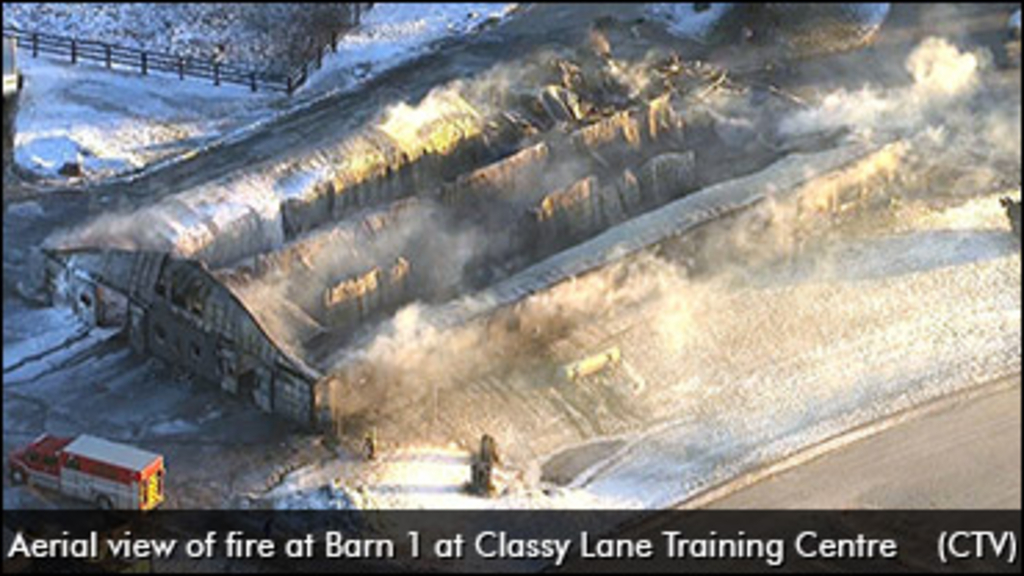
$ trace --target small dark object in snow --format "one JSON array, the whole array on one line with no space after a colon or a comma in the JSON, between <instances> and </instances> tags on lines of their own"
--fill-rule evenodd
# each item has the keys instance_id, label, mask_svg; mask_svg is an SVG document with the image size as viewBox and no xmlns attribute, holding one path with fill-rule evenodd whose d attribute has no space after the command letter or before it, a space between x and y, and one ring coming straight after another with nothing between
<instances>
[{"instance_id":1,"label":"small dark object in snow","mask_svg":"<svg viewBox=\"0 0 1024 576\"><path fill-rule=\"evenodd\" d=\"M374 461L377 457L377 450L376 429L365 435L363 448L364 454L367 461Z\"/></svg>"},{"instance_id":2,"label":"small dark object in snow","mask_svg":"<svg viewBox=\"0 0 1024 576\"><path fill-rule=\"evenodd\" d=\"M58 173L62 176L71 178L78 177L82 177L84 174L82 166L80 162L67 162L60 168Z\"/></svg>"},{"instance_id":3,"label":"small dark object in snow","mask_svg":"<svg viewBox=\"0 0 1024 576\"><path fill-rule=\"evenodd\" d=\"M484 434L481 439L480 456L480 460L489 464L496 464L500 463L500 458L498 453L496 441L490 434Z\"/></svg>"},{"instance_id":4,"label":"small dark object in snow","mask_svg":"<svg viewBox=\"0 0 1024 576\"><path fill-rule=\"evenodd\" d=\"M495 495L496 488L493 482L493 474L494 466L498 464L500 460L495 439L490 434L484 434L481 439L480 450L474 457L471 466L471 478L466 488L470 494L488 497Z\"/></svg>"},{"instance_id":5,"label":"small dark object in snow","mask_svg":"<svg viewBox=\"0 0 1024 576\"><path fill-rule=\"evenodd\" d=\"M1019 240L1021 237L1021 201L1016 201L1008 197L1004 197L999 201L1003 207L1010 222L1011 228L1014 234Z\"/></svg>"},{"instance_id":6,"label":"small dark object in snow","mask_svg":"<svg viewBox=\"0 0 1024 576\"><path fill-rule=\"evenodd\" d=\"M467 492L471 494L486 497L494 496L496 489L492 479L493 471L493 465L483 461L474 461L471 466L471 479L469 483L466 487Z\"/></svg>"}]
</instances>

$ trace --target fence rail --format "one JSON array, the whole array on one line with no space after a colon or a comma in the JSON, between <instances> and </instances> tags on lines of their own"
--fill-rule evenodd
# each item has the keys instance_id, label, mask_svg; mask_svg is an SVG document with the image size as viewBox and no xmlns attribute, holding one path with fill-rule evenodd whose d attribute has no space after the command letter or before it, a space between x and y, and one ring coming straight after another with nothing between
<instances>
[{"instance_id":1,"label":"fence rail","mask_svg":"<svg viewBox=\"0 0 1024 576\"><path fill-rule=\"evenodd\" d=\"M231 84L248 87L252 92L263 91L281 92L291 95L305 83L312 72L321 68L325 54L337 51L342 35L351 27L359 24L362 15L371 7L373 3L353 3L350 8L349 21L326 37L311 39L314 55L288 73L273 73L222 62L212 58L200 58L161 53L92 40L86 40L44 33L26 31L12 27L3 27L3 38L12 40L19 49L29 52L34 58L44 54L66 58L73 64L83 61L93 61L111 69L115 67L137 70L143 75L159 72L175 75L180 79L193 78L211 81L214 85Z\"/></svg>"},{"instance_id":2,"label":"fence rail","mask_svg":"<svg viewBox=\"0 0 1024 576\"><path fill-rule=\"evenodd\" d=\"M80 39L3 27L3 37L12 39L20 50L30 53L34 57L44 54L67 58L73 65L86 60L102 64L109 68L118 67L138 70L143 76L155 72L162 72L178 76L182 80L189 77L210 80L216 85L224 84L234 84L248 87L254 92L261 90L290 93L299 86L292 81L288 75L268 73L235 65L226 64L215 60L181 56L132 48L96 41Z\"/></svg>"}]
</instances>

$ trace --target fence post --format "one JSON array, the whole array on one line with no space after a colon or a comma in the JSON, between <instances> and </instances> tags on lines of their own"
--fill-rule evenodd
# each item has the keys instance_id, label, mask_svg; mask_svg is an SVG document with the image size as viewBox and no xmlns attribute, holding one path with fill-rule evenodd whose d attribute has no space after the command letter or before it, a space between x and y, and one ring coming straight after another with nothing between
<instances>
[{"instance_id":1,"label":"fence post","mask_svg":"<svg viewBox=\"0 0 1024 576\"><path fill-rule=\"evenodd\" d=\"M105 62L108 69L112 68L112 47L108 44L104 44L105 52Z\"/></svg>"},{"instance_id":2,"label":"fence post","mask_svg":"<svg viewBox=\"0 0 1024 576\"><path fill-rule=\"evenodd\" d=\"M214 66L214 86L220 86L220 63L215 61Z\"/></svg>"},{"instance_id":3,"label":"fence post","mask_svg":"<svg viewBox=\"0 0 1024 576\"><path fill-rule=\"evenodd\" d=\"M291 96L294 90L293 81L293 77L290 73L287 78L287 93L290 97Z\"/></svg>"},{"instance_id":4,"label":"fence post","mask_svg":"<svg viewBox=\"0 0 1024 576\"><path fill-rule=\"evenodd\" d=\"M322 68L324 47L322 45L317 47L317 70L320 70Z\"/></svg>"},{"instance_id":5,"label":"fence post","mask_svg":"<svg viewBox=\"0 0 1024 576\"><path fill-rule=\"evenodd\" d=\"M339 40L340 34L337 30L332 33L331 46L332 52L337 53L337 51Z\"/></svg>"},{"instance_id":6,"label":"fence post","mask_svg":"<svg viewBox=\"0 0 1024 576\"><path fill-rule=\"evenodd\" d=\"M178 71L180 80L185 80L185 62L182 57L178 57Z\"/></svg>"},{"instance_id":7,"label":"fence post","mask_svg":"<svg viewBox=\"0 0 1024 576\"><path fill-rule=\"evenodd\" d=\"M253 93L257 92L257 84L256 73L252 72L250 77L251 83L251 90Z\"/></svg>"},{"instance_id":8,"label":"fence post","mask_svg":"<svg viewBox=\"0 0 1024 576\"><path fill-rule=\"evenodd\" d=\"M71 64L77 64L77 43L75 39L71 39Z\"/></svg>"},{"instance_id":9,"label":"fence post","mask_svg":"<svg viewBox=\"0 0 1024 576\"><path fill-rule=\"evenodd\" d=\"M148 75L148 58L146 52L141 52L141 71L142 75Z\"/></svg>"},{"instance_id":10,"label":"fence post","mask_svg":"<svg viewBox=\"0 0 1024 576\"><path fill-rule=\"evenodd\" d=\"M32 38L32 54L34 58L38 56L39 40L38 33L33 33Z\"/></svg>"}]
</instances>

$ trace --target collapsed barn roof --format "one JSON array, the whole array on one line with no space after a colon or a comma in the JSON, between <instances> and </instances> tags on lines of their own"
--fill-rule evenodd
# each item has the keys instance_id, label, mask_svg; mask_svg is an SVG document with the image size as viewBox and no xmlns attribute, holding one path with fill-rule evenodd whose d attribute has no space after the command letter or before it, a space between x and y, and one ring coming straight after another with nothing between
<instances>
[{"instance_id":1,"label":"collapsed barn roof","mask_svg":"<svg viewBox=\"0 0 1024 576\"><path fill-rule=\"evenodd\" d=\"M715 186L700 195L688 196L698 189L769 165L785 152L759 144L752 131L738 148L716 128L720 114L707 109L708 91L730 89L722 74L703 65L691 67L672 59L644 61L649 73L663 80L661 88L620 86L606 70L590 85L578 67L561 66L562 85L544 84L511 109L482 113L452 89L435 92L416 107L392 107L376 123L323 154L281 170L172 195L113 225L106 221L55 239L47 250L69 270L84 273L144 306L160 303L183 310L197 328L249 347L245 352L313 381L345 367L349 352L373 333L375 325L404 305L419 301L434 304L438 326L465 322L685 230L720 213L741 208L764 197L769 189L784 188L850 160L858 152L841 150L814 160L793 159L801 168L778 166L758 177Z\"/></svg>"}]
</instances>

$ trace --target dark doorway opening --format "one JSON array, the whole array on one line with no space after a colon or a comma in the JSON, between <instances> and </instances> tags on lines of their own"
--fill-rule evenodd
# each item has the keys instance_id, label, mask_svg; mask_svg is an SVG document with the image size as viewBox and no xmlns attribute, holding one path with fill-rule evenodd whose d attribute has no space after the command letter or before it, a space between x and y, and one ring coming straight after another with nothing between
<instances>
[{"instance_id":1,"label":"dark doorway opening","mask_svg":"<svg viewBox=\"0 0 1024 576\"><path fill-rule=\"evenodd\" d=\"M257 388L258 382L257 374L255 370L250 370L241 374L238 378L238 396L248 401L254 401L255 397L254 394Z\"/></svg>"}]
</instances>

